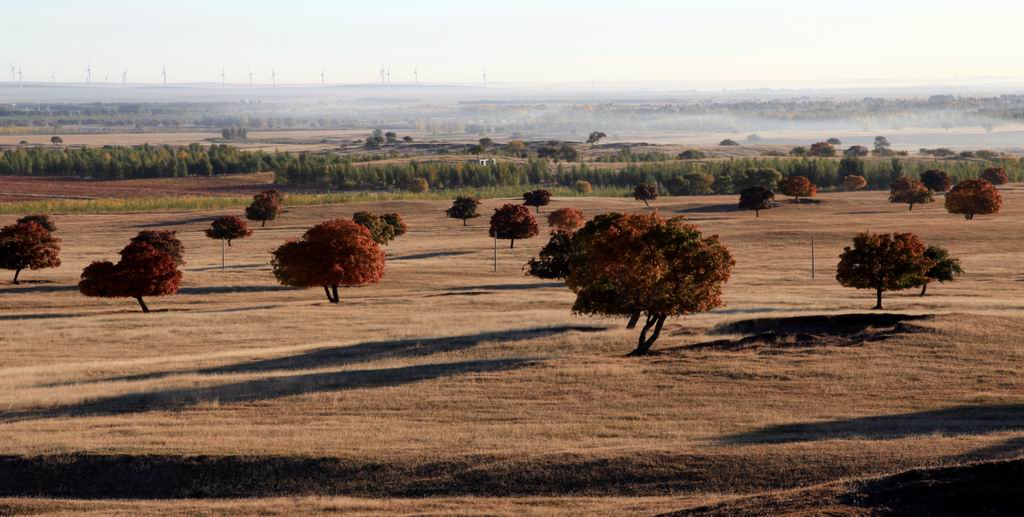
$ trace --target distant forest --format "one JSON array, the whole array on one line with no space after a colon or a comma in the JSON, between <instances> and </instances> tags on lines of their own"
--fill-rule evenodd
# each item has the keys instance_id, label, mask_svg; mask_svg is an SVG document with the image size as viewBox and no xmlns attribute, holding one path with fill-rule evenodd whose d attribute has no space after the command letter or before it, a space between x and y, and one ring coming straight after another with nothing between
<instances>
[{"instance_id":1,"label":"distant forest","mask_svg":"<svg viewBox=\"0 0 1024 517\"><path fill-rule=\"evenodd\" d=\"M806 176L821 189L838 188L846 175L865 176L869 188L884 189L901 176L915 177L929 169L945 170L954 181L978 177L985 168L1003 166L1012 182L1024 179L1019 160L1014 158L982 159L890 159L765 157L722 160L685 160L632 163L618 168L597 168L576 162L556 162L543 158L532 158L523 162L503 161L485 164L475 162L423 161L389 164L368 163L353 157L329 154L243 151L228 145L204 146L193 144L186 147L161 146L73 148L22 148L0 152L0 175L73 177L85 179L120 179L198 176L274 171L277 184L309 189L334 190L394 190L410 188L418 177L426 179L432 189L477 188L499 186L556 185L571 186L578 180L586 180L596 187L629 187L642 182L659 184L661 192L677 195L717 193L732 194L757 183L772 187L780 178L797 175Z\"/></svg>"}]
</instances>

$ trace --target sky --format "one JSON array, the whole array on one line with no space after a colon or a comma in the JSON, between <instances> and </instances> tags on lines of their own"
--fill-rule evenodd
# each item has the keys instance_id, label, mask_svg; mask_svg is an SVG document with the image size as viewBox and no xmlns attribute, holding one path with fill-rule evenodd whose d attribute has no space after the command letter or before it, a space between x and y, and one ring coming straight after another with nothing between
<instances>
[{"instance_id":1,"label":"sky","mask_svg":"<svg viewBox=\"0 0 1024 517\"><path fill-rule=\"evenodd\" d=\"M446 0L329 1L325 0L175 0L48 0L44 1L0 0L0 15L5 21L0 37L1 80L9 80L9 65L21 66L25 81L84 82L86 68L91 61L94 81L118 82L125 68L130 83L159 82L165 65L169 82L219 82L222 66L229 82L247 83L250 68L256 83L270 83L273 68L279 83L315 84L324 69L328 84L377 82L380 65L389 65L393 82L411 82L417 69L421 83L480 83L485 68L490 83L667 82L698 85L788 86L855 85L871 83L899 84L917 81L950 82L967 78L1024 79L1023 2L1002 0L948 1L890 0L886 1L620 0L517 0L501 2Z\"/></svg>"}]
</instances>

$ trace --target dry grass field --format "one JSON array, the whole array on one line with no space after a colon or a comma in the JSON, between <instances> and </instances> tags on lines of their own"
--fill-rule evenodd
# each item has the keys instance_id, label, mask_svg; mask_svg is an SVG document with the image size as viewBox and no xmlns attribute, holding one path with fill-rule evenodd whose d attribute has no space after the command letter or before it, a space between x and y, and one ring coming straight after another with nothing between
<instances>
[{"instance_id":1,"label":"dry grass field","mask_svg":"<svg viewBox=\"0 0 1024 517\"><path fill-rule=\"evenodd\" d=\"M573 295L562 284L525 277L521 267L547 240L541 237L497 247L497 273L485 217L463 224L443 217L443 201L402 201L290 208L282 217L227 250L227 269L220 269L220 244L201 234L217 211L55 216L64 250L61 269L23 272L21 286L0 278L0 498L0 514L279 513L643 514L700 509L699 513L778 513L813 494L834 495L836 514L859 514L835 495L870 478L921 468L956 466L1024 456L1024 272L1024 190L1007 187L1003 213L969 221L945 213L940 201L908 211L879 192L821 194L816 205L783 202L759 216L734 210L734 196L660 198L650 209L631 199L588 198L556 199L544 211L572 205L586 212L657 210L664 215L683 215L707 233L718 234L738 261L725 292L727 308L670 321L650 357L626 358L637 336L620 320L572 316ZM328 305L322 291L285 289L273 281L268 251L315 223L366 209L402 213L411 231L389 246L385 280L378 285L342 290L340 306ZM911 231L961 257L966 274L954 283L932 286L925 298L911 291L887 294L885 315L870 314L874 294L840 287L833 278L838 255L857 231ZM83 298L76 285L81 269L93 260L111 259L136 231L175 228L187 248L184 283L179 295L147 300L154 313L142 314L133 300ZM811 279L811 235L816 243L816 275ZM481 210L487 215L501 200L487 200Z\"/></svg>"}]
</instances>

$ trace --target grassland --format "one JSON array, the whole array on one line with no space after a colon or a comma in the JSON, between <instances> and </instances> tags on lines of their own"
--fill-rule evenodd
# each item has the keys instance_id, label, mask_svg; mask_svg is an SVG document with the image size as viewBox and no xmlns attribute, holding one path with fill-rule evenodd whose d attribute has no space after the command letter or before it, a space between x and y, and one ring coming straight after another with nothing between
<instances>
[{"instance_id":1,"label":"grassland","mask_svg":"<svg viewBox=\"0 0 1024 517\"><path fill-rule=\"evenodd\" d=\"M1023 290L1019 258L1024 251L1024 191L1008 187L1003 214L969 221L944 213L941 202L907 211L878 192L822 194L818 204L783 203L758 217L734 210L734 197L661 198L649 209L628 198L556 198L547 210L574 205L590 216L609 210L650 210L684 216L731 247L738 261L721 310L671 321L651 358L624 358L636 339L621 320L575 317L569 312L573 296L562 284L524 277L521 266L546 240L540 237L498 250L498 271L492 272L493 242L486 237L486 217L463 224L443 218L446 200L357 200L341 205L290 206L284 217L227 250L228 269L220 269L220 244L201 235L211 218L237 209L58 215L64 263L60 269L24 272L25 285L0 284L0 470L0 513L332 513L651 513L700 507L709 513L771 513L772 504L910 469L953 466L1021 456L1024 436ZM341 306L330 306L318 290L292 290L275 285L267 264L270 249L314 223L365 209L402 212L411 232L390 246L386 278L380 285L343 290ZM872 294L842 288L832 279L838 255L855 231L913 231L962 258L967 274L956 283L886 296L889 313L926 317L886 323L860 317L847 332L817 316L870 313ZM74 286L89 261L111 258L137 230L175 228L188 248L182 293L148 301L154 313L142 315L131 300L85 299ZM792 329L777 339L741 339L767 327ZM810 236L816 239L816 275L811 279ZM482 211L487 214L501 201L487 200Z\"/></svg>"}]
</instances>

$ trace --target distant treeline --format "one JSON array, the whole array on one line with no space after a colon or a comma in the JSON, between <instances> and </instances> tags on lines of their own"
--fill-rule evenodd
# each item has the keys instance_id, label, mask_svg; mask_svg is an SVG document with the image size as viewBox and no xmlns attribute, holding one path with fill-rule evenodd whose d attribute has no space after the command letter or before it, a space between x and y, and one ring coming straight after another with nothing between
<instances>
[{"instance_id":1,"label":"distant treeline","mask_svg":"<svg viewBox=\"0 0 1024 517\"><path fill-rule=\"evenodd\" d=\"M838 188L846 175L861 175L867 179L869 188L887 189L894 180L902 176L916 176L928 169L944 169L955 181L978 177L983 170L993 166L1005 168L1012 182L1024 178L1019 161L1011 158L991 161L979 160L921 160L903 159L879 160L811 158L757 158L707 161L682 161L635 163L619 168L597 168L578 163L554 163L541 159L518 162L500 162L483 165L473 162L414 162L395 164L360 164L337 156L299 155L297 159L285 160L286 166L276 170L277 183L297 186L342 189L382 189L405 188L416 178L425 178L432 188L474 188L519 185L553 184L571 186L578 180L586 180L596 187L629 187L642 182L659 184L662 192L677 195L716 193L733 194L752 184L761 184L774 175L764 171L777 171L779 177L799 175L807 177L821 189Z\"/></svg>"},{"instance_id":2,"label":"distant treeline","mask_svg":"<svg viewBox=\"0 0 1024 517\"><path fill-rule=\"evenodd\" d=\"M587 180L595 187L629 188L640 182L659 184L662 193L678 195L714 193L733 194L752 184L772 183L772 177L805 176L822 189L837 188L846 175L860 175L866 177L869 188L887 189L892 181L902 176L916 177L929 168L944 170L956 181L977 177L988 167L1003 167L1012 182L1024 179L1020 163L1016 158L931 160L896 158L890 159L770 157L699 161L695 160L640 162L616 168L598 168L581 163L559 163L540 158L517 162L501 161L495 163L424 161L387 164L367 163L358 157L309 153L271 153L244 151L225 145L204 146L193 144L186 147L159 146L74 148L21 148L0 153L0 175L55 176L95 179L121 179L220 175L274 170L277 183L304 188L338 190L392 190L408 188L416 178L425 178L432 189L464 189L545 184L571 186L578 180Z\"/></svg>"}]
</instances>

